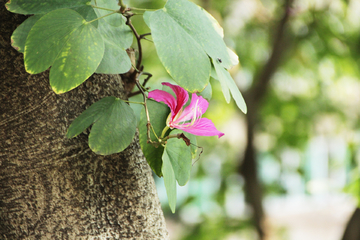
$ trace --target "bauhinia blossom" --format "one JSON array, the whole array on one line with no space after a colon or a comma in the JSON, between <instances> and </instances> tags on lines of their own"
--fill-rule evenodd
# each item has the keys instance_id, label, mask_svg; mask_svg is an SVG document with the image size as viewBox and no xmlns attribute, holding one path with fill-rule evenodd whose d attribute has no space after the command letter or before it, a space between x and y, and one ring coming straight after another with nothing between
<instances>
[{"instance_id":1,"label":"bauhinia blossom","mask_svg":"<svg viewBox=\"0 0 360 240\"><path fill-rule=\"evenodd\" d=\"M154 90L148 93L148 97L153 99L158 102L163 102L169 106L171 112L166 122L167 126L172 129L176 128L195 135L202 136L213 136L217 135L219 138L225 134L219 131L218 131L211 120L206 118L202 118L202 115L206 112L209 103L201 96L197 96L197 94L193 92L190 104L184 108L184 105L188 102L189 96L186 90L179 86L164 82L161 84L170 87L175 94L176 98L168 92L161 90Z\"/></svg>"}]
</instances>

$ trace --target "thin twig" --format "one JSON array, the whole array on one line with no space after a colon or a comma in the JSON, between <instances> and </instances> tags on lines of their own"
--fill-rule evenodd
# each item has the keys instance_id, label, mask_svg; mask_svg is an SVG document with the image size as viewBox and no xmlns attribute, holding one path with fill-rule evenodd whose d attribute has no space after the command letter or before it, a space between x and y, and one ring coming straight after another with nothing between
<instances>
[{"instance_id":1,"label":"thin twig","mask_svg":"<svg viewBox=\"0 0 360 240\"><path fill-rule=\"evenodd\" d=\"M153 43L153 40L149 39L145 37L143 38L141 39L143 39Z\"/></svg>"},{"instance_id":2,"label":"thin twig","mask_svg":"<svg viewBox=\"0 0 360 240\"><path fill-rule=\"evenodd\" d=\"M88 24L93 23L91 22L98 21L100 19L104 18L113 14L118 13L118 11L117 10L113 11L113 12L100 17L92 20L86 23Z\"/></svg>"},{"instance_id":3,"label":"thin twig","mask_svg":"<svg viewBox=\"0 0 360 240\"><path fill-rule=\"evenodd\" d=\"M130 27L134 34L136 38L138 47L139 56L138 61L136 67L136 69L140 69L141 64L142 60L142 51L141 40L140 36L137 32L133 25L132 24L130 19L133 14L128 14L127 16L126 14L127 22L126 20L126 25L128 25Z\"/></svg>"},{"instance_id":4,"label":"thin twig","mask_svg":"<svg viewBox=\"0 0 360 240\"><path fill-rule=\"evenodd\" d=\"M108 11L114 12L115 11L119 11L117 10L111 9L95 6L97 5L89 5L94 8L103 10Z\"/></svg>"},{"instance_id":5,"label":"thin twig","mask_svg":"<svg viewBox=\"0 0 360 240\"><path fill-rule=\"evenodd\" d=\"M128 95L129 98L137 95L143 93L139 90L134 92L133 92ZM151 88L146 88L146 90L149 90Z\"/></svg>"},{"instance_id":6,"label":"thin twig","mask_svg":"<svg viewBox=\"0 0 360 240\"><path fill-rule=\"evenodd\" d=\"M197 159L193 162L192 166L194 166L194 165L200 158L203 152L203 147L198 146L192 143L190 144L195 146L196 146L196 147L201 149L200 153L199 154Z\"/></svg>"},{"instance_id":7,"label":"thin twig","mask_svg":"<svg viewBox=\"0 0 360 240\"><path fill-rule=\"evenodd\" d=\"M144 91L142 86L141 86L139 82L139 78L142 74L141 72L136 78L135 82L138 88L143 96L144 105L147 121L147 125L146 123L147 129L147 142L150 143L154 144L155 142L152 141L151 138L150 132L151 128L150 118L147 103L147 97Z\"/></svg>"},{"instance_id":8,"label":"thin twig","mask_svg":"<svg viewBox=\"0 0 360 240\"><path fill-rule=\"evenodd\" d=\"M147 96L144 92L148 90L144 87L147 82L152 76L152 74L145 72L143 72L143 66L141 65L142 61L142 51L141 40L142 36L139 35L136 30L132 24L130 18L135 15L133 14L135 13L127 12L125 14L125 9L123 13L127 20L126 23L130 28L135 36L137 42L139 55L136 66L133 68L137 71L134 73L135 83L139 90L139 93L135 93L137 94L141 93L143 95L144 105L146 115L147 123L146 125L147 129L147 142L153 144L156 148L160 143L161 145L161 139L158 138L155 131L152 126L150 120L149 112L147 104ZM139 79L142 74L147 75L147 77L144 81L143 85L140 84ZM151 138L151 131L152 129L153 133L158 141L156 142L152 141ZM122 1L119 1L119 6L123 7L120 3L122 4ZM149 34L145 34L145 36L147 35ZM131 9L126 9L129 10Z\"/></svg>"},{"instance_id":9,"label":"thin twig","mask_svg":"<svg viewBox=\"0 0 360 240\"><path fill-rule=\"evenodd\" d=\"M140 39L145 39L145 36L148 36L152 34L150 33L147 33L140 35Z\"/></svg>"},{"instance_id":10,"label":"thin twig","mask_svg":"<svg viewBox=\"0 0 360 240\"><path fill-rule=\"evenodd\" d=\"M152 76L153 75L147 72L143 72L144 75L147 75L147 77L144 81L142 86L145 87L146 84Z\"/></svg>"}]
</instances>

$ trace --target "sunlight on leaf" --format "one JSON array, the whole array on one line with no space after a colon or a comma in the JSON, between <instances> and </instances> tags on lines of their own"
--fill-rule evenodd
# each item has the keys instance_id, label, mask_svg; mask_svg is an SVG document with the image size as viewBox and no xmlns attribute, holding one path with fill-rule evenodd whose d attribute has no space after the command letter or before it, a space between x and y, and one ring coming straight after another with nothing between
<instances>
[{"instance_id":1,"label":"sunlight on leaf","mask_svg":"<svg viewBox=\"0 0 360 240\"><path fill-rule=\"evenodd\" d=\"M12 47L13 47L18 51L22 53L24 52L26 39L31 29L34 25L43 15L34 15L25 20L21 25L19 25L13 33L11 37Z\"/></svg>"},{"instance_id":2,"label":"sunlight on leaf","mask_svg":"<svg viewBox=\"0 0 360 240\"><path fill-rule=\"evenodd\" d=\"M56 0L30 0L32 1L26 0L11 0L5 4L6 7L10 12L22 14L44 14L57 9L66 8L72 8L76 7L85 6L91 0L64 0L60 1Z\"/></svg>"},{"instance_id":3,"label":"sunlight on leaf","mask_svg":"<svg viewBox=\"0 0 360 240\"><path fill-rule=\"evenodd\" d=\"M225 69L217 62L213 62L215 69L217 77L216 79L220 81L223 93L226 100L229 104L230 98L229 90L231 93L232 97L233 97L238 108L246 114L247 112L247 107L245 101L236 84L232 78L229 72Z\"/></svg>"},{"instance_id":4,"label":"sunlight on leaf","mask_svg":"<svg viewBox=\"0 0 360 240\"><path fill-rule=\"evenodd\" d=\"M25 54L24 59L27 72L34 74L44 71L52 65L50 72L50 84L53 90L58 94L66 92L76 87L86 80L90 75L94 73L100 62L104 53L104 43L102 37L98 31L92 24L88 24L82 16L74 10L66 9L58 9L47 14L37 21L30 31L25 44Z\"/></svg>"}]
</instances>

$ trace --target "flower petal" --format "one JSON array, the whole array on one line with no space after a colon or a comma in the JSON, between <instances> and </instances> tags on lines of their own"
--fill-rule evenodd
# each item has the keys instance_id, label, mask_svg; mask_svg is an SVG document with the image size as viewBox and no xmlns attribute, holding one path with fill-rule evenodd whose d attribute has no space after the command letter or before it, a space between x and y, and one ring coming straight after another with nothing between
<instances>
[{"instance_id":1,"label":"flower petal","mask_svg":"<svg viewBox=\"0 0 360 240\"><path fill-rule=\"evenodd\" d=\"M206 118L202 118L197 122L198 123L186 128L186 125L178 125L174 127L177 128L189 133L200 136L213 136L217 135L219 138L225 134L219 131L218 131L211 120Z\"/></svg>"},{"instance_id":2,"label":"flower petal","mask_svg":"<svg viewBox=\"0 0 360 240\"><path fill-rule=\"evenodd\" d=\"M172 116L175 116L176 114L175 110L177 105L176 99L169 93L165 91L161 90L153 90L148 93L148 97L153 99L158 102L163 102L168 105L171 110Z\"/></svg>"},{"instance_id":3,"label":"flower petal","mask_svg":"<svg viewBox=\"0 0 360 240\"><path fill-rule=\"evenodd\" d=\"M165 82L164 82L161 84L169 87L172 89L176 96L176 102L177 100L176 106L174 110L174 116L178 113L187 102L189 98L187 91L183 88L179 86L175 85Z\"/></svg>"},{"instance_id":4,"label":"flower petal","mask_svg":"<svg viewBox=\"0 0 360 240\"><path fill-rule=\"evenodd\" d=\"M193 119L194 117L197 118L199 117L206 112L207 109L209 104L207 100L206 100L201 96L197 96L196 92L195 94L194 92L192 95L191 103L186 107L181 115L176 121L177 123L182 122L184 122ZM196 110L196 114L195 112Z\"/></svg>"}]
</instances>

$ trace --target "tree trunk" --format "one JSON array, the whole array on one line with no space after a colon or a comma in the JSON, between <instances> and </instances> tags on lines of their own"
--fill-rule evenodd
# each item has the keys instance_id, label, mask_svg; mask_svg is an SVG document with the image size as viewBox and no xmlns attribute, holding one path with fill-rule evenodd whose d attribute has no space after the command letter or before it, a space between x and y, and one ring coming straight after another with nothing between
<instances>
[{"instance_id":1,"label":"tree trunk","mask_svg":"<svg viewBox=\"0 0 360 240\"><path fill-rule=\"evenodd\" d=\"M258 121L258 112L261 106L262 101L265 97L268 90L271 78L279 66L284 54L287 49L289 43L286 40L285 30L290 17L291 7L293 0L286 0L284 4L284 11L283 16L276 29L272 49L272 54L259 73L256 77L254 83L248 92L247 91L244 95L248 108L248 112L246 116L247 124L247 144L244 156L240 166L239 164L238 172L244 177L245 183L244 187L246 196L246 200L252 208L253 212L253 220L260 239L265 239L265 233L263 225L264 212L262 204L262 189L261 184L258 178L258 165L256 157L256 151L253 144L256 125Z\"/></svg>"},{"instance_id":2,"label":"tree trunk","mask_svg":"<svg viewBox=\"0 0 360 240\"><path fill-rule=\"evenodd\" d=\"M65 94L57 95L50 89L47 72L30 76L24 69L23 56L10 46L10 36L15 29L26 17L10 13L4 8L5 1L1 1L0 43L1 47L0 73L0 239L169 239L151 171L143 156L136 136L130 146L121 153L108 156L97 155L90 150L87 143L88 131L69 141L65 136L68 126L79 114L97 100L110 95L126 99L125 84L118 75L94 75L79 87Z\"/></svg>"},{"instance_id":3,"label":"tree trunk","mask_svg":"<svg viewBox=\"0 0 360 240\"><path fill-rule=\"evenodd\" d=\"M262 193L262 187L260 182L258 178L258 164L256 158L256 151L253 144L254 138L255 125L256 121L258 106L253 103L248 97L247 99L247 105L249 110L246 116L247 124L247 145L245 151L244 158L242 163L239 167L239 173L243 176L245 181L244 190L246 194L246 202L248 202L252 208L253 212L253 223L259 236L259 239L264 239L264 235L263 222L264 213L262 203L263 196Z\"/></svg>"},{"instance_id":4,"label":"tree trunk","mask_svg":"<svg viewBox=\"0 0 360 240\"><path fill-rule=\"evenodd\" d=\"M360 208L356 208L352 216L347 224L346 228L343 235L342 240L359 240L360 238Z\"/></svg>"}]
</instances>

